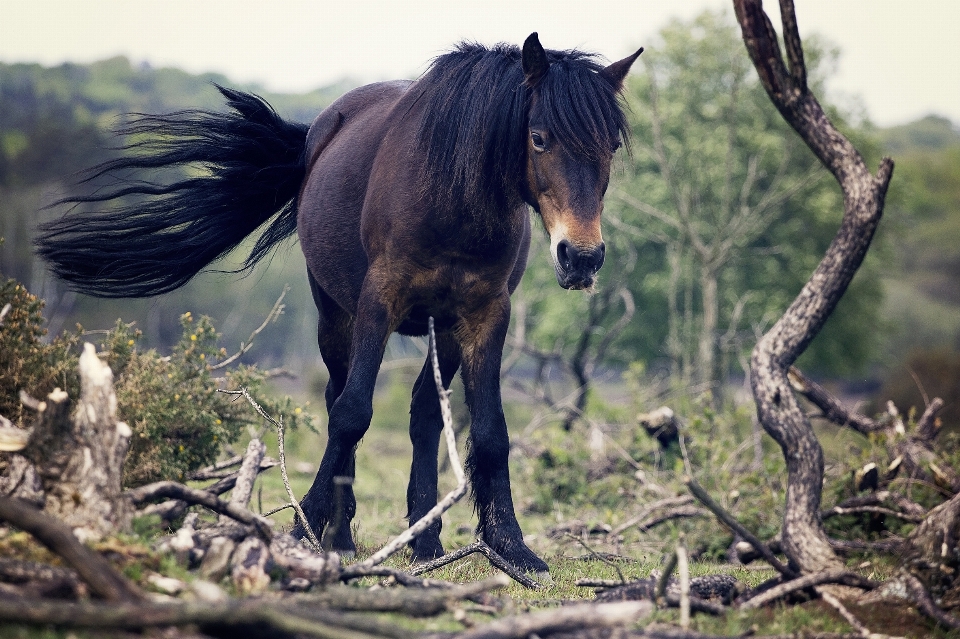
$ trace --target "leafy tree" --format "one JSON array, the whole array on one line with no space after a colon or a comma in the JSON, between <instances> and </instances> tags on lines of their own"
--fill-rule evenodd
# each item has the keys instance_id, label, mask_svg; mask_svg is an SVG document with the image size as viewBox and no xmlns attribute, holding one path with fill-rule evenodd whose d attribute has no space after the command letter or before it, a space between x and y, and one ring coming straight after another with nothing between
<instances>
[{"instance_id":1,"label":"leafy tree","mask_svg":"<svg viewBox=\"0 0 960 639\"><path fill-rule=\"evenodd\" d=\"M680 385L719 390L727 376L739 367L757 334L784 309L809 275L832 236L841 210L839 191L822 166L775 112L760 85L733 22L725 15L707 12L690 22L671 22L644 56L642 71L627 82L633 150L609 189L605 214L607 258L599 285L603 291L624 289L637 311L605 354L605 365L624 365L636 359L647 363L648 370L670 374ZM585 298L539 294L548 262L532 257L523 295L537 300L524 339L560 360L571 361L585 340L599 347L624 313L624 295L596 295ZM881 290L876 269L865 269L805 362L819 372L847 373L865 364L874 351L876 332L863 330L864 324L875 326ZM810 45L811 68L835 54Z\"/></svg>"}]
</instances>

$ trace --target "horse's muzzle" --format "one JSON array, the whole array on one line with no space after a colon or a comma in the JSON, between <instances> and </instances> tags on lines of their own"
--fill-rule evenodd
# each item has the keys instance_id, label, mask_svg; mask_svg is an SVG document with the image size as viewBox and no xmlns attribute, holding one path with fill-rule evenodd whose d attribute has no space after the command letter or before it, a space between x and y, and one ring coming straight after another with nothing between
<instances>
[{"instance_id":1,"label":"horse's muzzle","mask_svg":"<svg viewBox=\"0 0 960 639\"><path fill-rule=\"evenodd\" d=\"M566 289L590 289L593 285L596 273L603 265L605 253L605 246L602 242L595 247L588 249L582 249L575 246L566 240L562 240L558 243L555 264L555 269L559 285Z\"/></svg>"}]
</instances>

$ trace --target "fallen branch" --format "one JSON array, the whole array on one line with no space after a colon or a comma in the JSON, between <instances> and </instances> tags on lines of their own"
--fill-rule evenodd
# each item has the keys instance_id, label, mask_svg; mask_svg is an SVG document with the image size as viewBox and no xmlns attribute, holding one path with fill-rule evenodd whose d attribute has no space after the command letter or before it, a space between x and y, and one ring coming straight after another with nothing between
<instances>
[{"instance_id":1,"label":"fallen branch","mask_svg":"<svg viewBox=\"0 0 960 639\"><path fill-rule=\"evenodd\" d=\"M260 439L255 437L250 440L240 468L237 474L235 485L231 492L229 503L238 507L247 508L252 494L255 481L259 472L260 466L266 452L266 446ZM227 523L229 516L221 514L219 520L220 525Z\"/></svg>"},{"instance_id":2,"label":"fallen branch","mask_svg":"<svg viewBox=\"0 0 960 639\"><path fill-rule=\"evenodd\" d=\"M527 588L536 589L543 588L542 584L520 571L497 553L482 540L477 539L474 543L435 559L415 566L409 571L412 576L426 573L463 558L477 552L483 554L493 566ZM344 570L348 574L355 566L351 566Z\"/></svg>"},{"instance_id":3,"label":"fallen branch","mask_svg":"<svg viewBox=\"0 0 960 639\"><path fill-rule=\"evenodd\" d=\"M149 505L137 512L136 516L156 515L166 522L170 522L182 516L190 506L188 502L180 500L169 500L164 502ZM215 483L200 489L204 491L218 496L233 489L238 479L238 471L232 471ZM263 459L260 464L258 473L278 465L277 461L270 459ZM288 504L275 511L264 513L264 518L284 508L292 507ZM212 478L212 474L207 478Z\"/></svg>"},{"instance_id":4,"label":"fallen branch","mask_svg":"<svg viewBox=\"0 0 960 639\"><path fill-rule=\"evenodd\" d=\"M840 615L865 639L870 639L876 635L869 630L835 597L824 589L816 588L817 592L825 602L837 610Z\"/></svg>"},{"instance_id":5,"label":"fallen branch","mask_svg":"<svg viewBox=\"0 0 960 639\"><path fill-rule=\"evenodd\" d=\"M766 545L748 530L711 498L709 494L696 481L692 476L686 476L684 481L693 495L722 522L748 543L776 570L787 578L792 578L796 576L796 572L791 568L781 563L774 555Z\"/></svg>"},{"instance_id":6,"label":"fallen branch","mask_svg":"<svg viewBox=\"0 0 960 639\"><path fill-rule=\"evenodd\" d=\"M941 610L934 602L918 578L905 572L900 578L906 588L908 595L917 605L922 612L939 623L951 629L960 629L960 619L957 618Z\"/></svg>"},{"instance_id":7,"label":"fallen branch","mask_svg":"<svg viewBox=\"0 0 960 639\"><path fill-rule=\"evenodd\" d=\"M787 377L793 389L802 395L821 410L822 418L841 426L847 426L863 434L877 432L886 428L888 424L879 422L861 414L849 411L843 406L841 402L820 385L806 377L800 370L792 366L788 370Z\"/></svg>"},{"instance_id":8,"label":"fallen branch","mask_svg":"<svg viewBox=\"0 0 960 639\"><path fill-rule=\"evenodd\" d=\"M30 534L41 543L64 560L90 588L94 595L111 602L139 602L143 597L138 588L115 570L108 561L79 542L70 528L55 518L45 514L20 500L0 497L0 519Z\"/></svg>"},{"instance_id":9,"label":"fallen branch","mask_svg":"<svg viewBox=\"0 0 960 639\"><path fill-rule=\"evenodd\" d=\"M825 519L837 516L851 514L865 514L863 513L877 514L894 517L913 523L921 523L925 517L917 515L913 515L878 506L865 506L843 507L837 506L821 512L821 518Z\"/></svg>"},{"instance_id":10,"label":"fallen branch","mask_svg":"<svg viewBox=\"0 0 960 639\"><path fill-rule=\"evenodd\" d=\"M272 522L252 512L246 508L222 500L206 491L191 488L173 481L162 481L125 491L124 495L135 505L162 498L174 498L193 504L202 505L219 514L226 515L243 524L253 526L264 540L269 542L273 535Z\"/></svg>"},{"instance_id":11,"label":"fallen branch","mask_svg":"<svg viewBox=\"0 0 960 639\"><path fill-rule=\"evenodd\" d=\"M879 583L856 574L845 570L832 570L802 576L773 587L739 604L738 608L742 610L755 609L774 601L789 594L803 589L826 584L840 584L866 590L872 590L879 586Z\"/></svg>"}]
</instances>

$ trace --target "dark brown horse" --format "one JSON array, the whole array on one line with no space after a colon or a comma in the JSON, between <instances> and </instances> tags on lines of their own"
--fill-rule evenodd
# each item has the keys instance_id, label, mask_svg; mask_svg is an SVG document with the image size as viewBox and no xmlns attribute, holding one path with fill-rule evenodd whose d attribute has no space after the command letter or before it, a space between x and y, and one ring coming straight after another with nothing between
<instances>
[{"instance_id":1,"label":"dark brown horse","mask_svg":"<svg viewBox=\"0 0 960 639\"><path fill-rule=\"evenodd\" d=\"M149 136L132 146L136 153L93 169L92 179L181 165L201 165L204 175L156 184L130 180L112 191L69 200L74 203L116 201L108 211L72 214L43 227L36 246L57 275L81 292L110 297L155 295L180 286L273 217L245 263L248 269L295 229L307 261L309 281L319 313L319 347L330 376L325 396L329 413L328 442L315 481L301 503L309 524L341 551L355 550L349 526L357 504L349 487L335 510L334 476L354 475L354 450L371 422L374 384L390 334L424 335L429 317L435 317L441 377L446 386L460 367L471 415L468 464L481 535L490 546L524 571L545 572L548 566L525 546L514 512L508 472L509 441L500 398L500 361L510 313L510 296L525 269L531 233L528 204L539 214L549 237L558 282L563 288L590 289L605 257L599 221L612 158L628 131L618 96L628 70L641 51L606 67L580 51L544 51L534 32L522 47L465 45L438 58L419 81L376 83L349 92L320 114L310 128L284 121L258 97L221 88L234 114L188 111L165 116L141 116L124 132ZM418 520L437 502L437 450L442 426L435 386L427 362L415 384L411 409L412 467L407 496L409 520ZM415 561L443 554L439 522L412 542Z\"/></svg>"}]
</instances>

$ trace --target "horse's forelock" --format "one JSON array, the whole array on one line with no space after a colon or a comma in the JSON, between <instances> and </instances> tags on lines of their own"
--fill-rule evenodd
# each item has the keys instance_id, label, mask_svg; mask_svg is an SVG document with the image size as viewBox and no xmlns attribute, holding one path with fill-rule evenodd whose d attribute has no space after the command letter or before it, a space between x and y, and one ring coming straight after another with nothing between
<instances>
[{"instance_id":1,"label":"horse's forelock","mask_svg":"<svg viewBox=\"0 0 960 639\"><path fill-rule=\"evenodd\" d=\"M546 51L551 63L549 72L532 88L525 86L519 47L502 44L489 48L465 41L449 53L438 57L419 81L417 103L422 112L418 132L420 149L427 157L421 176L421 190L437 207L447 211L494 207L501 209L520 203L519 183L524 173L523 161L525 150L527 118L531 92L536 91L544 122L573 154L593 160L609 155L611 143L618 135L626 139L627 125L616 88L598 73L602 68L595 56L578 51Z\"/></svg>"}]
</instances>

